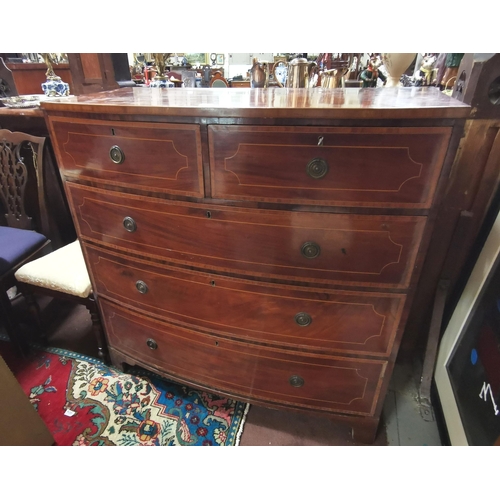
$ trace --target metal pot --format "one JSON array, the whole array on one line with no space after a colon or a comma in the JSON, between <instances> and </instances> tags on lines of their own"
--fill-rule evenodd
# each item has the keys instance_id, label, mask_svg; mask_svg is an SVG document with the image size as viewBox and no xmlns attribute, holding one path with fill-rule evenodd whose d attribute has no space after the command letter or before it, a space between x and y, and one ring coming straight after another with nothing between
<instances>
[{"instance_id":1,"label":"metal pot","mask_svg":"<svg viewBox=\"0 0 500 500\"><path fill-rule=\"evenodd\" d=\"M288 63L288 76L286 84L287 87L298 88L307 88L315 86L316 80L314 77L318 72L319 68L315 62L309 62L304 58L296 58Z\"/></svg>"}]
</instances>

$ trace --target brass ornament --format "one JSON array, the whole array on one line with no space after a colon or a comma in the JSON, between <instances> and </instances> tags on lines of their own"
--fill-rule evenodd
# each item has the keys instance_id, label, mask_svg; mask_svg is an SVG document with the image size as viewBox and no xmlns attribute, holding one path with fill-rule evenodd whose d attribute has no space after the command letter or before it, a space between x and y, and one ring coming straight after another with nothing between
<instances>
[{"instance_id":1,"label":"brass ornament","mask_svg":"<svg viewBox=\"0 0 500 500\"><path fill-rule=\"evenodd\" d=\"M308 163L306 167L306 171L309 176L314 179L320 179L324 177L328 173L329 167L327 163L324 159L320 158L314 158Z\"/></svg>"},{"instance_id":2,"label":"brass ornament","mask_svg":"<svg viewBox=\"0 0 500 500\"><path fill-rule=\"evenodd\" d=\"M137 229L137 225L134 219L128 216L123 219L123 225L126 230L131 233L136 231Z\"/></svg>"},{"instance_id":3,"label":"brass ornament","mask_svg":"<svg viewBox=\"0 0 500 500\"><path fill-rule=\"evenodd\" d=\"M110 158L114 163L119 164L123 163L125 159L125 155L123 151L119 146L115 145L110 148L109 154Z\"/></svg>"},{"instance_id":4,"label":"brass ornament","mask_svg":"<svg viewBox=\"0 0 500 500\"><path fill-rule=\"evenodd\" d=\"M149 338L146 342L147 346L152 350L156 350L158 346L156 342L156 341L152 340L154 339Z\"/></svg>"},{"instance_id":5,"label":"brass ornament","mask_svg":"<svg viewBox=\"0 0 500 500\"><path fill-rule=\"evenodd\" d=\"M136 283L136 288L141 294L145 294L147 293L149 289L147 285L144 281L140 280L139 279Z\"/></svg>"},{"instance_id":6,"label":"brass ornament","mask_svg":"<svg viewBox=\"0 0 500 500\"><path fill-rule=\"evenodd\" d=\"M300 312L295 315L295 322L300 326L304 327L308 326L312 323L312 319L310 315L304 312Z\"/></svg>"},{"instance_id":7,"label":"brass ornament","mask_svg":"<svg viewBox=\"0 0 500 500\"><path fill-rule=\"evenodd\" d=\"M301 254L305 257L309 259L313 259L319 256L321 251L320 247L317 243L313 242L307 242L302 245L301 250Z\"/></svg>"},{"instance_id":8,"label":"brass ornament","mask_svg":"<svg viewBox=\"0 0 500 500\"><path fill-rule=\"evenodd\" d=\"M299 388L303 386L305 382L303 378L297 375L294 375L289 378L289 383L294 387Z\"/></svg>"}]
</instances>

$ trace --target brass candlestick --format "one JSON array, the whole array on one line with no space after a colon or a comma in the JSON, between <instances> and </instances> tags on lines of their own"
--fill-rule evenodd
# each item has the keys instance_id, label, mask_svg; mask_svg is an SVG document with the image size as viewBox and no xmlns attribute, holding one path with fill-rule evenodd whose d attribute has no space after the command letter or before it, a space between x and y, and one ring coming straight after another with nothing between
<instances>
[{"instance_id":1,"label":"brass candlestick","mask_svg":"<svg viewBox=\"0 0 500 500\"><path fill-rule=\"evenodd\" d=\"M47 67L46 75L47 79L53 79L58 78L55 74L54 70L53 69L53 65L55 58L55 54L47 53L40 53L40 55L43 59Z\"/></svg>"},{"instance_id":2,"label":"brass candlestick","mask_svg":"<svg viewBox=\"0 0 500 500\"><path fill-rule=\"evenodd\" d=\"M172 54L168 53L152 53L153 60L157 71L157 73L154 78L157 80L162 80L166 79L165 71L166 69L166 62Z\"/></svg>"}]
</instances>

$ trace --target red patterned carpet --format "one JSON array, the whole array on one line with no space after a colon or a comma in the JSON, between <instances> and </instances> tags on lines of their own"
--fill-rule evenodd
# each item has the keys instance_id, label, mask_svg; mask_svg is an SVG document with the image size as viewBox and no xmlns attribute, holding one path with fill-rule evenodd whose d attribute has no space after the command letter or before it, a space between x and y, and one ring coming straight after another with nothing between
<instances>
[{"instance_id":1,"label":"red patterned carpet","mask_svg":"<svg viewBox=\"0 0 500 500\"><path fill-rule=\"evenodd\" d=\"M93 358L65 350L52 348L34 349L31 355L24 360L14 356L9 342L0 338L0 353L43 420L59 446L201 446L233 446L238 444L248 406L245 404L179 385L146 372L123 373L107 366Z\"/></svg>"}]
</instances>

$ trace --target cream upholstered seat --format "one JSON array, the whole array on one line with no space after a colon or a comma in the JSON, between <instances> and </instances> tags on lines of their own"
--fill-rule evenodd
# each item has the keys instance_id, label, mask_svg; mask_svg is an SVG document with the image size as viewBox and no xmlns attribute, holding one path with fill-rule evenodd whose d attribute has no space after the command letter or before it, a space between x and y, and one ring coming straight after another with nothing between
<instances>
[{"instance_id":1,"label":"cream upholstered seat","mask_svg":"<svg viewBox=\"0 0 500 500\"><path fill-rule=\"evenodd\" d=\"M28 263L21 267L15 274L16 279L20 282L84 298L88 297L92 289L89 276L79 241L76 241L44 256Z\"/></svg>"},{"instance_id":2,"label":"cream upholstered seat","mask_svg":"<svg viewBox=\"0 0 500 500\"><path fill-rule=\"evenodd\" d=\"M58 249L19 268L15 275L15 277L27 299L32 306L35 317L39 318L40 314L38 306L33 298L33 294L50 295L57 299L70 300L85 305L90 312L92 323L92 328L98 344L98 355L101 360L105 361L107 357L105 343L98 310L88 272L79 240L77 240ZM39 320L39 326L42 333L45 328Z\"/></svg>"}]
</instances>

